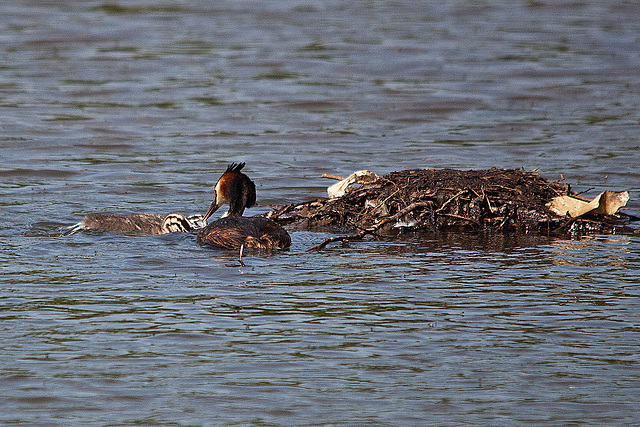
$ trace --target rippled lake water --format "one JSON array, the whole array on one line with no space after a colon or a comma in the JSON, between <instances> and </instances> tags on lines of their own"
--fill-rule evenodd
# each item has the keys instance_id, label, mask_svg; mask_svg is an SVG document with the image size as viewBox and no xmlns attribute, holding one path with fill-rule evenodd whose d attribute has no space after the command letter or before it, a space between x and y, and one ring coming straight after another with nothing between
<instances>
[{"instance_id":1,"label":"rippled lake water","mask_svg":"<svg viewBox=\"0 0 640 427\"><path fill-rule=\"evenodd\" d=\"M204 213L211 200L213 183L231 161L245 161L258 190L258 206L247 213L266 212L270 206L325 196L328 183L322 173L345 174L365 168L380 174L407 168L537 167L548 179L564 179L590 196L606 189L631 191L630 214L640 208L640 6L637 2L573 1L404 1L216 1L130 2L21 0L0 3L0 204L2 208L0 269L0 423L32 425L524 425L630 425L639 423L640 377L640 241L637 235L592 236L574 240L529 236L442 233L330 246L321 252L305 252L328 235L309 231L292 231L292 250L273 255L250 254L241 269L236 254L200 248L190 233L135 238L91 231L64 237L58 231L90 212Z\"/></svg>"}]
</instances>

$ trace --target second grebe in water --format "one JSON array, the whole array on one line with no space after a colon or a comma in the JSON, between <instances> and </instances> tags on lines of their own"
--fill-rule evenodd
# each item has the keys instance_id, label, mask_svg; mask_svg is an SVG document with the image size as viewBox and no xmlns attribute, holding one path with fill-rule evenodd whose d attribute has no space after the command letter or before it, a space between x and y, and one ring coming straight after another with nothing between
<instances>
[{"instance_id":1,"label":"second grebe in water","mask_svg":"<svg viewBox=\"0 0 640 427\"><path fill-rule=\"evenodd\" d=\"M201 215L186 216L180 213L171 213L167 215L153 214L137 214L123 215L99 213L93 213L85 216L81 222L70 227L67 235L73 234L81 230L93 229L126 234L134 234L138 235L153 234L165 234L175 232L188 232L197 230L205 226L206 222Z\"/></svg>"},{"instance_id":2,"label":"second grebe in water","mask_svg":"<svg viewBox=\"0 0 640 427\"><path fill-rule=\"evenodd\" d=\"M229 203L229 209L223 217L213 222L198 232L197 241L202 245L222 249L256 248L269 250L280 249L285 249L291 246L291 239L288 232L271 220L261 217L242 217L244 210L255 205L256 197L255 185L248 176L241 172L246 163L232 163L219 179L214 188L214 196L211 205L204 216L205 222L222 204Z\"/></svg>"}]
</instances>

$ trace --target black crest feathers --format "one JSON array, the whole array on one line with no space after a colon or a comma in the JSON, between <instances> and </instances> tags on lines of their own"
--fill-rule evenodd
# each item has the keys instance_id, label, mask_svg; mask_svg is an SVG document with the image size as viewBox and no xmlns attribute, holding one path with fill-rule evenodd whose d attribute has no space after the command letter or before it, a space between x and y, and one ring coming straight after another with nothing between
<instances>
[{"instance_id":1,"label":"black crest feathers","mask_svg":"<svg viewBox=\"0 0 640 427\"><path fill-rule=\"evenodd\" d=\"M244 167L246 162L236 163L235 162L233 163L227 167L226 172L235 172L239 173Z\"/></svg>"}]
</instances>

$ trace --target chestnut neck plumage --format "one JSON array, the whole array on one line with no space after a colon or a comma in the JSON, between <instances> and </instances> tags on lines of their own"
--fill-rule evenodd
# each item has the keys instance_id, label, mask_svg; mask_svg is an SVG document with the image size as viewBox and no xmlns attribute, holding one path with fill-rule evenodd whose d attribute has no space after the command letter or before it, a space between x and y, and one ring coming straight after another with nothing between
<instances>
[{"instance_id":1,"label":"chestnut neck plumage","mask_svg":"<svg viewBox=\"0 0 640 427\"><path fill-rule=\"evenodd\" d=\"M227 212L223 217L230 216L242 216L245 208L249 208L255 205L256 197L256 192L255 185L248 176L241 172L246 163L232 163L223 174L218 181L214 189L214 195L212 203L204 216L205 221L225 203L229 203L229 208Z\"/></svg>"}]
</instances>

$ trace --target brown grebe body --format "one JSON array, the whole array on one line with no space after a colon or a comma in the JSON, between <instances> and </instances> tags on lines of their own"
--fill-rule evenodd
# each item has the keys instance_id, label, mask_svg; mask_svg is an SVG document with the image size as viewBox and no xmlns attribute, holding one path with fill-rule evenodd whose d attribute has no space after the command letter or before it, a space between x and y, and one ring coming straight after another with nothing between
<instances>
[{"instance_id":1,"label":"brown grebe body","mask_svg":"<svg viewBox=\"0 0 640 427\"><path fill-rule=\"evenodd\" d=\"M220 249L230 249L255 248L268 250L285 249L291 246L291 239L288 232L271 220L261 217L242 217L244 210L255 205L256 197L255 185L248 176L241 172L246 163L233 163L225 171L216 184L212 203L204 216L205 221L224 203L229 203L229 210L224 216L208 225L198 232L197 240L201 245Z\"/></svg>"},{"instance_id":2,"label":"brown grebe body","mask_svg":"<svg viewBox=\"0 0 640 427\"><path fill-rule=\"evenodd\" d=\"M218 249L226 249L255 248L266 250L286 249L291 246L291 239L287 231L269 219L261 217L247 217L227 216L213 222L199 232L197 236L197 241L202 245Z\"/></svg>"},{"instance_id":3,"label":"brown grebe body","mask_svg":"<svg viewBox=\"0 0 640 427\"><path fill-rule=\"evenodd\" d=\"M180 213L171 213L167 215L155 214L137 214L123 215L99 213L93 213L85 216L81 222L69 228L71 230L66 234L73 234L81 230L91 229L126 234L137 234L142 235L149 234L153 235L170 233L175 232L187 232L194 231L203 227L206 223L201 215L186 216Z\"/></svg>"}]
</instances>

